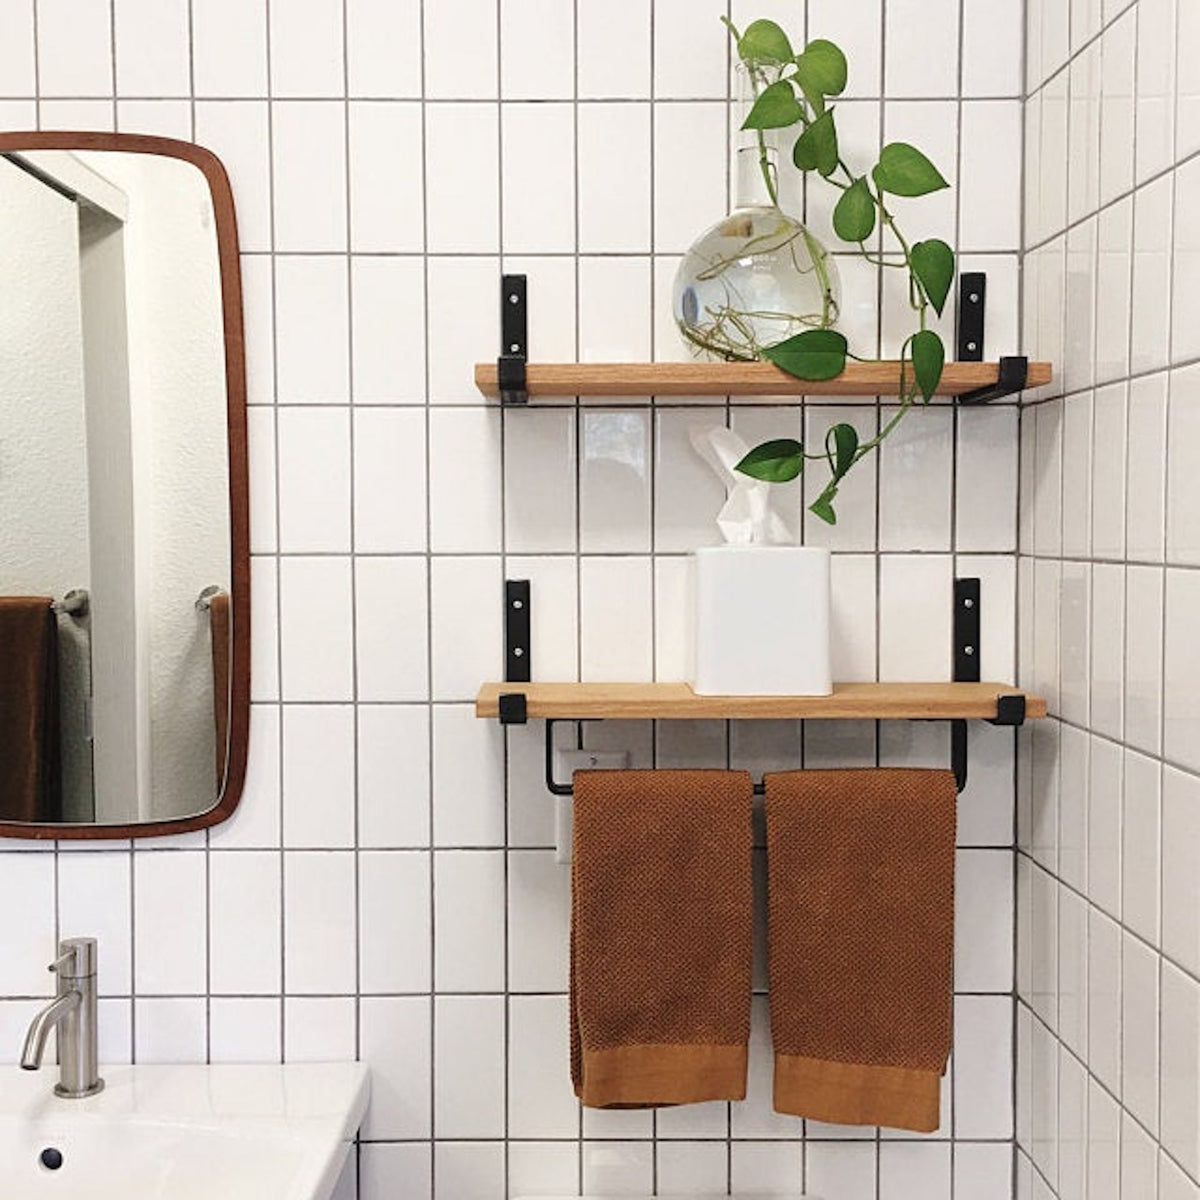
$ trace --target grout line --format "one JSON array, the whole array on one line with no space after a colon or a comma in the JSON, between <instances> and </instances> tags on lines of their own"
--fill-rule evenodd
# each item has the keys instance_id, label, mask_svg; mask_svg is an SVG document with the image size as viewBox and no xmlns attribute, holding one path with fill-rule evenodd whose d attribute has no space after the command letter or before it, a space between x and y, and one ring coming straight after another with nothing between
<instances>
[{"instance_id":1,"label":"grout line","mask_svg":"<svg viewBox=\"0 0 1200 1200\"><path fill-rule=\"evenodd\" d=\"M354 958L353 967L356 1001L353 1006L353 1037L355 1061L363 1060L362 1016L363 973L362 857L359 852L361 823L360 758L359 748L361 737L359 690L358 567L354 552L358 544L356 513L357 509L356 428L354 409L346 412L348 467L348 529L351 552L350 562L351 684L354 701L351 707L352 779L353 896ZM354 319L355 315L354 261L350 251L353 241L353 210L351 148L352 142L350 101L344 98L342 116L345 198L345 267L347 310L347 397L353 402L356 392ZM341 0L342 70L347 93L349 89L349 16L347 0ZM355 1191L357 1195L361 1163L360 1129L355 1131L352 1149Z\"/></svg>"},{"instance_id":2,"label":"grout line","mask_svg":"<svg viewBox=\"0 0 1200 1200\"><path fill-rule=\"evenodd\" d=\"M657 677L657 574L655 570L658 512L660 419L652 396L646 417L646 429L648 444L649 509L648 516L649 553L647 562L649 593L649 673L652 679ZM650 247L649 285L650 301L647 314L650 357L655 358L655 329L656 273L654 269L656 222L656 181L658 120L655 105L657 75L655 26L656 4L650 3L649 8L649 102L646 115L649 127L648 184L649 243ZM651 1191L656 1197L659 1192L659 1124L658 1109L652 1109L650 1119L650 1147ZM657 742L661 734L661 725L654 721L655 754L658 750Z\"/></svg>"},{"instance_id":3,"label":"grout line","mask_svg":"<svg viewBox=\"0 0 1200 1200\"><path fill-rule=\"evenodd\" d=\"M651 250L649 241L645 247L632 249L545 250L534 253L519 252L512 257L540 260L571 260L577 258L601 260L631 260L641 263L649 258L674 260L682 257L682 252L670 250ZM478 250L441 250L433 251L352 249L351 258L413 259L493 261L498 256L494 252ZM245 248L239 251L243 258L264 257L313 259L345 257L345 250L316 247L297 249L293 248L276 250ZM964 252L974 257L993 257L1015 259L1021 255L1019 247L991 246L965 248ZM857 252L835 248L827 251L835 259L858 260ZM887 251L886 256L899 259L898 251ZM853 396L842 396L839 400L852 400ZM291 401L306 404L313 401Z\"/></svg>"},{"instance_id":4,"label":"grout line","mask_svg":"<svg viewBox=\"0 0 1200 1200\"><path fill-rule=\"evenodd\" d=\"M277 868L279 873L279 1061L287 1061L288 1006L285 998L287 989L287 876L285 794L287 775L284 711L284 679L283 562L278 550L282 543L282 519L281 468L278 383L280 362L277 329L278 303L277 259L273 256L276 239L275 199L275 162L273 85L272 4L281 0L264 0L264 39L267 104L267 134L268 242L271 248L269 304L271 319L272 402L271 427L273 444L274 494L274 549L273 559L275 579L275 663L277 694L274 706L278 738L277 761L279 788L276 809L278 828Z\"/></svg>"},{"instance_id":5,"label":"grout line","mask_svg":"<svg viewBox=\"0 0 1200 1200\"><path fill-rule=\"evenodd\" d=\"M518 990L506 992L502 990L442 989L435 994L438 998L449 997L464 999L493 999L506 997L518 1000L567 999L567 991ZM198 990L161 992L149 991L135 995L128 991L106 992L101 999L108 1001L132 1001L136 999L171 1000L203 1000L208 993ZM431 993L424 990L374 990L362 993L364 999L430 999ZM213 991L213 999L261 1001L276 999L276 993L269 991ZM354 1000L344 991L306 991L291 992L289 997L304 1000ZM998 1000L1011 1000L1011 993L1006 991L957 991L954 996ZM17 993L5 996L5 1001L26 1002L45 1000L53 991L39 994ZM752 994L760 999L767 996L766 989L756 987ZM726 1134L711 1135L718 1140L725 1140ZM540 1136L532 1134L534 1140L541 1140ZM948 1134L941 1140L948 1140Z\"/></svg>"},{"instance_id":6,"label":"grout line","mask_svg":"<svg viewBox=\"0 0 1200 1200\"><path fill-rule=\"evenodd\" d=\"M429 555L424 551L403 551L363 552L302 550L282 553L270 552L254 552L252 558L269 561L278 560L287 561L322 559L343 561L352 556L357 559L410 560L429 557L435 560L495 560L498 564L501 556L495 551L453 551ZM974 548L955 551L948 543L934 548L875 551L872 547L830 547L831 555L843 557L875 555L887 559L934 557L948 558L957 553L970 558L986 557L1011 558L1025 557L1045 559L1052 556L1021 554L1015 546ZM587 551L582 557L590 559L644 559L650 556L648 550L632 547L627 549ZM576 556L572 550L540 550L527 552L515 551L512 557L569 560ZM1150 560L1133 560L1131 565L1167 566L1172 569L1187 570L1196 569L1200 564L1154 562ZM658 559L686 560L690 551L661 549L654 555ZM284 703L350 703L350 697L337 700L291 700ZM1122 565L1125 560L1078 559L1065 561L1110 561ZM418 701L373 701L369 703L409 703ZM463 699L474 701L474 694Z\"/></svg>"},{"instance_id":7,"label":"grout line","mask_svg":"<svg viewBox=\"0 0 1200 1200\"><path fill-rule=\"evenodd\" d=\"M109 20L110 60L109 65L111 84L111 103L112 107L111 122L111 127L114 131L119 128L118 109L117 35L116 28L116 0L103 0L107 4Z\"/></svg>"},{"instance_id":8,"label":"grout line","mask_svg":"<svg viewBox=\"0 0 1200 1200\"><path fill-rule=\"evenodd\" d=\"M204 862L205 999L204 1010L205 1048L205 1060L208 1064L213 1062L212 1029L212 992L213 934L212 923L213 901L212 880L211 839L210 829L203 829ZM189 90L188 117L191 141L196 141L195 71L195 23L194 0L187 0L186 10L187 32L187 65ZM223 781L218 777L215 782L219 793Z\"/></svg>"},{"instance_id":9,"label":"grout line","mask_svg":"<svg viewBox=\"0 0 1200 1200\"><path fill-rule=\"evenodd\" d=\"M686 1133L660 1139L668 1146L685 1147L692 1143L724 1145L723 1135ZM798 1146L801 1139L797 1137L762 1135L748 1135L738 1138L736 1142L767 1146ZM836 1137L830 1136L809 1139L824 1146L871 1145L874 1140L873 1135ZM898 1134L882 1139L882 1143L896 1145L944 1145L950 1139L925 1135L918 1140ZM540 1136L523 1135L509 1139L514 1143L571 1145L576 1139L563 1135ZM637 1138L617 1133L594 1136L587 1141L614 1147L622 1144L647 1142L648 1138ZM363 1138L364 1145L428 1145L428 1138ZM464 1137L438 1139L441 1144L457 1145L500 1144L504 1139L497 1137ZM971 1145L1009 1145L1012 1139L997 1137L973 1137L963 1140ZM746 1193L752 1196L762 1193Z\"/></svg>"},{"instance_id":10,"label":"grout line","mask_svg":"<svg viewBox=\"0 0 1200 1200\"><path fill-rule=\"evenodd\" d=\"M955 172L956 190L954 244L957 251L962 242L963 118L963 68L965 11L964 0L958 0L957 60L957 93L955 144ZM956 404L951 407L951 423L949 521L950 543L954 553L952 559L952 578L958 578L957 533L958 503L958 453L961 424L961 406ZM949 1118L951 1139L949 1145L950 1169L950 1200L956 1200L955 1146L957 1129L957 1089L952 1076L949 1094ZM968 724L966 731L968 758L970 751L971 729ZM1015 900L1015 855L1013 855L1013 869L1012 894ZM1016 926L1015 906L1011 923L1014 939ZM883 489L877 487L877 496L881 495ZM1015 973L1015 954L1012 967ZM950 1072L955 1072L951 1061ZM957 1001L951 1002L957 1009ZM1012 1073L1015 1077L1015 1064Z\"/></svg>"},{"instance_id":11,"label":"grout line","mask_svg":"<svg viewBox=\"0 0 1200 1200\"><path fill-rule=\"evenodd\" d=\"M1129 246L1127 284L1131 298L1128 325L1125 359L1125 374L1130 375L1133 370L1134 356L1134 299L1136 221L1137 207L1146 194L1138 191L1137 137L1138 131L1138 79L1139 75L1138 52L1140 37L1140 9L1134 12L1133 71L1133 104L1132 117L1134 138L1131 153L1131 180L1134 190L1129 205L1127 228ZM1122 456L1122 485L1124 517L1121 530L1121 546L1125 559L1129 559L1128 527L1129 432L1132 403L1132 390L1129 381L1123 384L1124 421ZM1126 900L1124 873L1125 864L1124 835L1127 807L1127 748L1121 751L1121 770L1119 806L1119 824L1121 832L1121 844L1118 849L1117 902L1124 922ZM1125 680L1129 658L1128 563L1121 567L1122 637L1121 678L1121 733L1125 736L1128 708ZM1163 726L1165 710L1165 695L1166 663L1160 663L1159 693L1159 747L1164 748ZM1091 955L1091 912L1089 908L1086 917L1087 922L1086 965L1088 994L1086 1018L1090 1029L1091 1015L1090 1005ZM1124 1039L1125 1004L1124 989L1124 963L1125 943L1123 933L1120 946L1122 976L1120 1000L1120 1027ZM1163 648L1166 642L1165 615L1166 573L1162 577L1160 620ZM1164 455L1163 554L1167 554L1165 525L1167 520L1166 493L1168 455ZM1161 839L1162 835L1161 806L1162 786L1162 766L1158 768L1159 782L1159 865L1162 861ZM1099 280L1100 236L1102 217L1098 216L1096 227L1096 256L1095 279ZM1117 1173L1120 1180L1124 1165L1124 1140L1118 1136L1117 1145ZM1093 468L1095 460L1095 398L1092 402L1093 437L1092 454ZM1172 295L1170 274L1172 263L1168 260L1167 297ZM1097 285L1095 314L1100 312L1100 290ZM1157 925L1158 937L1162 936L1161 913ZM1158 983L1161 1005L1161 959ZM1091 547L1094 554L1095 532L1093 525ZM1087 1137L1091 1138L1089 1105ZM1093 332L1098 328L1098 320L1093 318ZM1159 894L1161 898L1162 889L1160 865ZM1160 1051L1158 1062L1160 1071L1162 1059ZM1087 675L1092 678L1091 663ZM1125 1108L1119 1105L1118 1112L1123 1113ZM1168 359L1170 356L1170 346L1168 337ZM1090 1087L1091 1074L1089 1069L1088 1076ZM1164 449L1167 444L1164 431ZM1159 1167L1156 1162L1156 1180ZM1159 1029L1161 1035L1161 1013ZM1174 213L1172 197L1172 218Z\"/></svg>"},{"instance_id":12,"label":"grout line","mask_svg":"<svg viewBox=\"0 0 1200 1200\"><path fill-rule=\"evenodd\" d=\"M511 990L511 858L509 847L511 796L510 780L511 752L511 731L505 726L502 735L502 778L501 782L503 833L502 886L503 921L502 925L503 987L504 999L502 1003L503 1074L500 1096L503 1135L502 1162L507 1195L511 1193L512 1164L509 1149L510 1119L510 1076L509 1065L512 1060L512 1039L509 997ZM504 198L505 132L504 110L501 99L503 72L503 0L495 0L497 96L497 228L500 274L506 271L506 231ZM509 578L507 532L507 453L508 415L501 405L496 418L499 428L499 526L502 581ZM503 591L491 603L505 603L505 595ZM528 333L523 353L529 356ZM508 615L505 607L505 623Z\"/></svg>"},{"instance_id":13,"label":"grout line","mask_svg":"<svg viewBox=\"0 0 1200 1200\"><path fill-rule=\"evenodd\" d=\"M31 13L31 30L32 36L31 55L33 67L34 102L37 128L41 130L41 64L39 14L39 5L38 0L27 0ZM29 97L19 97L23 101Z\"/></svg>"},{"instance_id":14,"label":"grout line","mask_svg":"<svg viewBox=\"0 0 1200 1200\"><path fill-rule=\"evenodd\" d=\"M341 91L323 94L289 94L277 97L279 103L346 102L373 105L410 104L437 107L469 104L488 105L498 102L505 105L549 107L577 102L586 106L626 106L647 105L647 96L578 96L524 97L499 97L499 101L489 96L432 97L409 94L390 96L364 95ZM208 104L232 104L263 101L263 95L232 93L216 95L179 92L175 93L130 93L121 95L120 100L138 103L198 102ZM660 105L675 106L724 103L726 97L716 94L696 96L659 96L655 102ZM103 102L112 99L111 93L95 94L50 94L41 98L52 102L81 103ZM943 104L956 98L947 95L915 96L892 97L907 103ZM1002 94L970 95L971 102L1012 102L1023 100L1022 94ZM840 98L840 103L851 104L879 103L889 98L883 95L859 94ZM0 103L26 102L31 97L20 94L0 94Z\"/></svg>"},{"instance_id":15,"label":"grout line","mask_svg":"<svg viewBox=\"0 0 1200 1200\"><path fill-rule=\"evenodd\" d=\"M883 572L880 554L880 495L882 490L884 466L881 446L874 456L875 479L873 515L873 530L875 570L875 629L874 650L876 679L881 676L883 633ZM881 356L884 336L884 268L875 267L875 290L876 356ZM880 91L886 93L886 70L888 39L888 0L880 0ZM883 1174L881 1135L878 1127L875 1131L875 1178L874 1182L875 1200L882 1200ZM880 147L886 144L886 100L880 99L877 134ZM881 738L879 721L872 722L875 766L880 766ZM875 398L875 435L882 427L883 417L880 400ZM881 252L884 246L883 228L879 228L879 244Z\"/></svg>"},{"instance_id":16,"label":"grout line","mask_svg":"<svg viewBox=\"0 0 1200 1200\"><path fill-rule=\"evenodd\" d=\"M573 282L575 299L573 329L575 353L578 358L582 344L581 299L582 280L580 232L582 223L580 149L580 89L579 85L580 9L581 0L573 0L572 9L572 84ZM573 404L574 450L573 476L574 524L575 638L576 679L583 679L584 626L583 621L583 473L581 466L584 458L587 427L580 398L576 397ZM586 1192L584 1129L584 1107L577 1103L574 1130L576 1187L580 1196ZM582 749L583 724L576 723L576 740ZM573 1019L570 999L567 995L568 1022Z\"/></svg>"},{"instance_id":17,"label":"grout line","mask_svg":"<svg viewBox=\"0 0 1200 1200\"><path fill-rule=\"evenodd\" d=\"M432 473L429 469L432 448L431 411L429 400L431 386L430 291L429 228L429 137L426 46L427 0L417 0L421 53L420 57L421 125L421 228L424 308L423 341L425 408L424 437L426 469L425 478L426 640L426 674L430 703L426 704L429 766L428 831L430 846L428 858L429 920L430 940L428 953L429 993L426 1004L429 1023L428 1061L429 1081L427 1092L429 1140L429 1187L431 1196L436 1194L437 1167L434 1152L436 1097L436 1014L437 962L436 949L437 921L436 856L434 850L435 815L438 774L434 712L432 701L434 693L434 641L432 533Z\"/></svg>"}]
</instances>

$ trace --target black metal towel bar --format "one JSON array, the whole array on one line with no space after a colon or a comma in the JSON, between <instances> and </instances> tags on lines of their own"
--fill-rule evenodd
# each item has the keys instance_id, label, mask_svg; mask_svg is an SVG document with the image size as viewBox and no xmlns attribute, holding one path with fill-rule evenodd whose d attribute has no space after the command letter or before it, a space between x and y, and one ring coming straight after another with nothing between
<instances>
[{"instance_id":1,"label":"black metal towel bar","mask_svg":"<svg viewBox=\"0 0 1200 1200\"><path fill-rule=\"evenodd\" d=\"M981 584L977 577L954 579L953 608L953 679L957 682L980 682ZM531 680L531 595L528 581L508 580L505 587L505 624L506 680L514 684ZM954 773L959 793L966 787L968 770L968 736L966 719L952 718L950 724L950 768ZM995 717L986 718L991 725L1012 727L1022 726L1026 717L1026 697L1022 692L997 696ZM571 720L581 725L583 720L600 718L559 717L545 719L545 785L556 796L573 795L573 785L554 779L553 727L556 720ZM523 691L501 692L498 698L499 720L502 725L524 724L528 721L527 700ZM764 794L764 785L759 781L754 788L756 794Z\"/></svg>"},{"instance_id":2,"label":"black metal towel bar","mask_svg":"<svg viewBox=\"0 0 1200 1200\"><path fill-rule=\"evenodd\" d=\"M966 719L951 719L950 723L950 768L954 773L957 790L961 793L966 786L968 773L967 724ZM556 781L554 774L554 752L553 728L557 719L548 717L545 721L545 784L548 791L555 795L564 797L573 795L573 784ZM997 716L988 720L991 725L1014 727L1023 725L1025 717L1025 696L1021 694L999 696L997 703ZM765 784L759 781L754 783L754 794L765 795ZM580 726L586 718L567 718Z\"/></svg>"}]
</instances>

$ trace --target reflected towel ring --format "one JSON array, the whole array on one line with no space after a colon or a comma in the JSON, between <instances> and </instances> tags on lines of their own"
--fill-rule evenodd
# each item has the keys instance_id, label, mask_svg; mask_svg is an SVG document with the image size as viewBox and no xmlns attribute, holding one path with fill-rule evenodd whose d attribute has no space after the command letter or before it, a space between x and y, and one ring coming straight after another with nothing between
<instances>
[{"instance_id":1,"label":"reflected towel ring","mask_svg":"<svg viewBox=\"0 0 1200 1200\"><path fill-rule=\"evenodd\" d=\"M51 608L55 614L70 616L74 618L83 618L88 616L90 612L90 594L88 590L80 588L68 591L62 600L52 602Z\"/></svg>"},{"instance_id":2,"label":"reflected towel ring","mask_svg":"<svg viewBox=\"0 0 1200 1200\"><path fill-rule=\"evenodd\" d=\"M203 612L210 610L212 598L221 592L222 588L218 585L214 584L208 586L201 591L195 602L196 611Z\"/></svg>"}]
</instances>

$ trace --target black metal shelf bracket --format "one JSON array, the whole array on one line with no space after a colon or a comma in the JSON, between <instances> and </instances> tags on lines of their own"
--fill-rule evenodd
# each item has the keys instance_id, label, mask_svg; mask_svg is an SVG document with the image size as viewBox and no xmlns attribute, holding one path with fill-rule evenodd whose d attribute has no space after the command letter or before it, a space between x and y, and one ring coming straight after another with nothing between
<instances>
[{"instance_id":1,"label":"black metal shelf bracket","mask_svg":"<svg viewBox=\"0 0 1200 1200\"><path fill-rule=\"evenodd\" d=\"M979 646L981 629L981 581L974 576L954 579L954 603L953 628L954 634L953 677L954 682L980 682Z\"/></svg>"},{"instance_id":2,"label":"black metal shelf bracket","mask_svg":"<svg viewBox=\"0 0 1200 1200\"><path fill-rule=\"evenodd\" d=\"M983 361L986 320L986 274L982 272L965 272L959 275L956 332L956 357L958 361Z\"/></svg>"},{"instance_id":3,"label":"black metal shelf bracket","mask_svg":"<svg viewBox=\"0 0 1200 1200\"><path fill-rule=\"evenodd\" d=\"M979 578L968 577L955 579L953 625L954 681L959 682L978 682L980 678L981 588ZM956 719L951 722L951 765L960 792L966 787L968 767L968 729L966 720ZM990 725L1016 728L1023 725L1026 718L1026 698L1023 692L997 696L995 717L986 719Z\"/></svg>"},{"instance_id":4,"label":"black metal shelf bracket","mask_svg":"<svg viewBox=\"0 0 1200 1200\"><path fill-rule=\"evenodd\" d=\"M531 600L529 580L506 580L504 600L505 610L505 680L512 682L529 682L531 678Z\"/></svg>"},{"instance_id":5,"label":"black metal shelf bracket","mask_svg":"<svg viewBox=\"0 0 1200 1200\"><path fill-rule=\"evenodd\" d=\"M504 592L505 654L505 681L518 683L531 681L531 631L530 582L526 580L506 580ZM524 724L528 721L526 695L522 692L504 692L499 697L499 717L501 725Z\"/></svg>"},{"instance_id":6,"label":"black metal shelf bracket","mask_svg":"<svg viewBox=\"0 0 1200 1200\"><path fill-rule=\"evenodd\" d=\"M985 352L987 277L985 272L964 272L959 276L956 315L956 359L961 362L983 362ZM960 404L983 404L1015 394L1026 386L1029 360L1023 356L1000 357L998 379L996 383L961 394L957 399Z\"/></svg>"},{"instance_id":7,"label":"black metal shelf bracket","mask_svg":"<svg viewBox=\"0 0 1200 1200\"><path fill-rule=\"evenodd\" d=\"M1028 375L1028 358L1024 356L1007 356L999 358L999 375L996 383L960 394L957 398L960 404L969 405L983 404L1004 398L1022 391L1026 387Z\"/></svg>"},{"instance_id":8,"label":"black metal shelf bracket","mask_svg":"<svg viewBox=\"0 0 1200 1200\"><path fill-rule=\"evenodd\" d=\"M953 678L955 682L978 682L980 678L979 647L981 627L981 615L980 611L981 581L973 576L954 580L953 643ZM950 722L950 758L958 792L962 792L967 785L968 771L968 727L965 719L955 719Z\"/></svg>"},{"instance_id":9,"label":"black metal shelf bracket","mask_svg":"<svg viewBox=\"0 0 1200 1200\"><path fill-rule=\"evenodd\" d=\"M1026 716L1026 698L1024 694L1011 694L997 697L997 716L988 720L991 725L998 726L1018 727L1024 724Z\"/></svg>"},{"instance_id":10,"label":"black metal shelf bracket","mask_svg":"<svg viewBox=\"0 0 1200 1200\"><path fill-rule=\"evenodd\" d=\"M522 274L502 275L501 284L501 351L497 361L498 386L502 405L522 405L528 402L526 367L528 352L527 277Z\"/></svg>"}]
</instances>

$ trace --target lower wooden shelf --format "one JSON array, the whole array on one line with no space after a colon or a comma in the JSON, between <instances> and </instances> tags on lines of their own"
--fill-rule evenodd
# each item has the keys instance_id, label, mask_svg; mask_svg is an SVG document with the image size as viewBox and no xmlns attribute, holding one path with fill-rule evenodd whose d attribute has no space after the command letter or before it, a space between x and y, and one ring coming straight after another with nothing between
<instances>
[{"instance_id":1,"label":"lower wooden shelf","mask_svg":"<svg viewBox=\"0 0 1200 1200\"><path fill-rule=\"evenodd\" d=\"M1025 719L1046 717L1046 701L1010 685L996 682L862 682L836 683L831 696L699 696L684 682L636 683L516 683L488 682L481 687L476 700L476 717L498 718L502 693L524 695L527 718L570 719L971 719L993 720L998 716L998 699L1005 695L1025 696Z\"/></svg>"}]
</instances>

